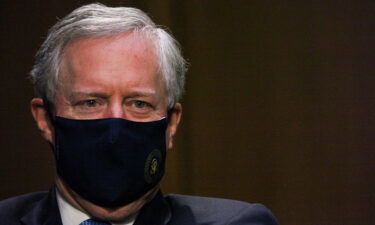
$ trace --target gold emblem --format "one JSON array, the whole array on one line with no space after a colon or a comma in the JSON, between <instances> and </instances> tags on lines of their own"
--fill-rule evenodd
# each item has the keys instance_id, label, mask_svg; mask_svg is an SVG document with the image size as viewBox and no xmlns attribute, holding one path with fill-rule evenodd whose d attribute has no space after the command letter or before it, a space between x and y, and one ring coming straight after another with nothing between
<instances>
[{"instance_id":1,"label":"gold emblem","mask_svg":"<svg viewBox=\"0 0 375 225\"><path fill-rule=\"evenodd\" d=\"M150 169L149 174L150 172L151 177L152 176L157 172L158 166L158 160L155 158L153 158L151 162Z\"/></svg>"},{"instance_id":2,"label":"gold emblem","mask_svg":"<svg viewBox=\"0 0 375 225\"><path fill-rule=\"evenodd\" d=\"M144 175L145 181L148 183L152 183L159 180L163 175L164 171L162 155L161 151L154 149L147 157L146 162L145 160Z\"/></svg>"}]
</instances>

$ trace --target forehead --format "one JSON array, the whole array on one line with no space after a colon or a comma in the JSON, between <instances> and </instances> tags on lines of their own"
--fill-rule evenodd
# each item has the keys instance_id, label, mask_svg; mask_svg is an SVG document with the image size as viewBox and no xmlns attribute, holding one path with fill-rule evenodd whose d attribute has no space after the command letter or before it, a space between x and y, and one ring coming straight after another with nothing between
<instances>
[{"instance_id":1,"label":"forehead","mask_svg":"<svg viewBox=\"0 0 375 225\"><path fill-rule=\"evenodd\" d=\"M131 80L141 82L146 79L153 77L157 78L160 83L161 77L159 73L158 61L154 43L149 37L143 34L135 32L130 32L111 37L80 39L71 43L64 49L59 76L60 85L66 80L77 79L91 79L95 78L100 79L108 78L126 81L127 82ZM130 79L135 77L136 75L137 79Z\"/></svg>"},{"instance_id":2,"label":"forehead","mask_svg":"<svg viewBox=\"0 0 375 225\"><path fill-rule=\"evenodd\" d=\"M121 63L117 65L125 64L129 62L137 64L135 65L140 65L144 68L148 66L155 67L157 64L156 50L154 43L151 38L139 32L127 32L119 35L107 37L91 38L78 39L68 44L63 50L62 61L64 62L68 61L77 65L84 65L90 63L96 63L107 64L114 61Z\"/></svg>"}]
</instances>

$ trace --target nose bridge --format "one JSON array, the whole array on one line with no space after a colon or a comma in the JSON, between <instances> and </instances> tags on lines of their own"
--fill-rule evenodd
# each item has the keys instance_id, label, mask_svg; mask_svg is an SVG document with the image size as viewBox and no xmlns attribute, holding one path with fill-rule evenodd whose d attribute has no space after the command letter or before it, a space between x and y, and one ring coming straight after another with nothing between
<instances>
[{"instance_id":1,"label":"nose bridge","mask_svg":"<svg viewBox=\"0 0 375 225\"><path fill-rule=\"evenodd\" d=\"M125 117L125 113L123 108L122 103L121 101L114 101L110 103L108 110L108 117L111 118L123 118Z\"/></svg>"}]
</instances>

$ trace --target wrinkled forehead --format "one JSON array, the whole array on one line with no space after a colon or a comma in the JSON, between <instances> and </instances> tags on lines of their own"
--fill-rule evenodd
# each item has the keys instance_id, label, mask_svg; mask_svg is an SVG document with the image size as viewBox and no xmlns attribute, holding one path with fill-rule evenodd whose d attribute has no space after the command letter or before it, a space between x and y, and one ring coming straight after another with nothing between
<instances>
[{"instance_id":1,"label":"wrinkled forehead","mask_svg":"<svg viewBox=\"0 0 375 225\"><path fill-rule=\"evenodd\" d=\"M137 73L144 74L149 74L154 73L158 75L159 81L165 83L163 77L160 73L158 56L155 42L152 37L141 32L137 32L133 31L113 36L81 38L71 42L65 47L63 52L58 75L59 84L65 79L69 79L78 72L81 73L87 73L87 70L91 70L91 72L100 72L99 70L104 66L108 67L115 71L121 69L125 71L128 70L137 70Z\"/></svg>"},{"instance_id":2,"label":"wrinkled forehead","mask_svg":"<svg viewBox=\"0 0 375 225\"><path fill-rule=\"evenodd\" d=\"M93 53L92 55L97 54L94 52L101 53L107 51L108 56L109 55L117 50L122 52L124 56L126 53L128 57L132 57L137 58L158 64L159 58L158 54L156 41L154 37L146 32L136 31L132 31L110 36L106 36L80 37L73 40L66 44L62 51L61 58L61 62L65 61L75 55L85 53ZM141 56L139 55L147 56L147 59ZM133 55L128 54L133 52ZM94 48L98 46L100 48Z\"/></svg>"},{"instance_id":3,"label":"wrinkled forehead","mask_svg":"<svg viewBox=\"0 0 375 225\"><path fill-rule=\"evenodd\" d=\"M64 56L60 67L57 91L57 95L61 94L60 90L66 94L71 91L78 89L82 90L91 88L97 90L112 88L119 90L123 90L122 94L130 90L141 89L142 94L146 90L150 90L159 96L168 99L165 81L159 71L158 61L153 42L143 36L128 33L120 36L81 39L71 43L65 48Z\"/></svg>"}]
</instances>

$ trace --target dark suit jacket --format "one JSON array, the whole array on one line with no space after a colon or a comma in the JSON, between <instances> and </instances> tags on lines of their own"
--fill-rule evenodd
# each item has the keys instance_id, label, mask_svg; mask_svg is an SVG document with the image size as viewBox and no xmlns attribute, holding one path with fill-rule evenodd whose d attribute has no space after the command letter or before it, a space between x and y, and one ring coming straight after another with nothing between
<instances>
[{"instance_id":1,"label":"dark suit jacket","mask_svg":"<svg viewBox=\"0 0 375 225\"><path fill-rule=\"evenodd\" d=\"M151 202L144 206L138 216L134 225L231 225L273 225L278 224L271 212L267 208L260 204L250 204L238 201L221 199L197 197L178 195L169 195L164 198L160 192ZM0 225L62 225L56 198L55 188L52 188L50 192L41 192L23 195L5 200L0 202Z\"/></svg>"}]
</instances>

